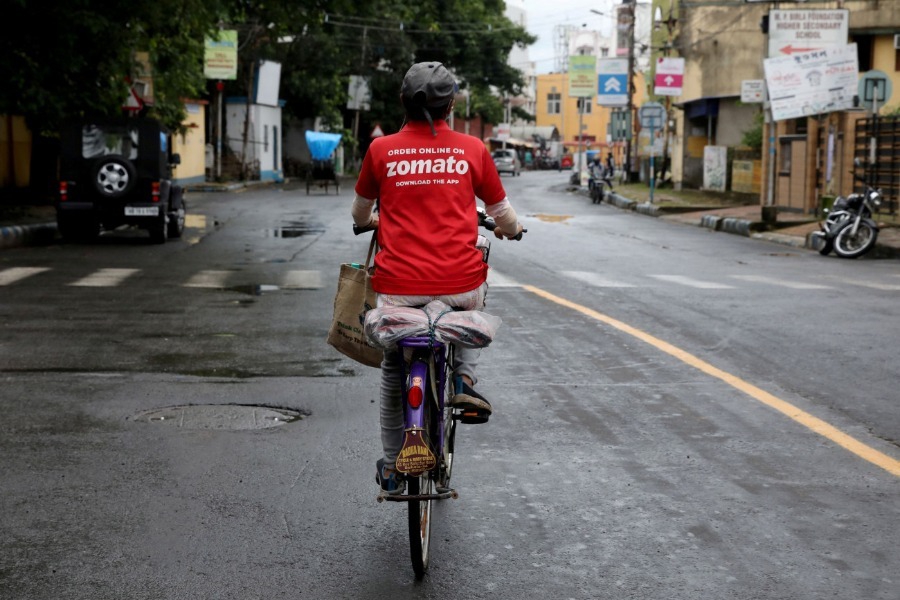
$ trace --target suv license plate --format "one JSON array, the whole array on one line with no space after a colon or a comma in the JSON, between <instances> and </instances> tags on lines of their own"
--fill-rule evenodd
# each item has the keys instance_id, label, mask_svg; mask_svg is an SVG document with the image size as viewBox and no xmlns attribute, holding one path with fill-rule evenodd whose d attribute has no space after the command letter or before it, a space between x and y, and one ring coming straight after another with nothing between
<instances>
[{"instance_id":1,"label":"suv license plate","mask_svg":"<svg viewBox=\"0 0 900 600\"><path fill-rule=\"evenodd\" d=\"M125 216L159 216L159 211L158 207L137 207L125 206Z\"/></svg>"}]
</instances>

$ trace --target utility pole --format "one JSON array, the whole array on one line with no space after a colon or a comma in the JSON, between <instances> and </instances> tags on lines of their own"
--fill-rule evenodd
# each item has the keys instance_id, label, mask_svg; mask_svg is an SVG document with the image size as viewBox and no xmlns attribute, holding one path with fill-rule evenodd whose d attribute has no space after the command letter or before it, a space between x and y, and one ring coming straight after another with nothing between
<instances>
[{"instance_id":1,"label":"utility pole","mask_svg":"<svg viewBox=\"0 0 900 600\"><path fill-rule=\"evenodd\" d=\"M635 28L635 0L623 0L623 5L629 6L630 17L629 18L627 35L628 51L627 98L627 112L632 124L632 130L626 140L625 173L626 181L631 181L632 163L632 139L634 131L633 125L636 121L634 107L634 83L633 78L635 58L634 54Z\"/></svg>"}]
</instances>

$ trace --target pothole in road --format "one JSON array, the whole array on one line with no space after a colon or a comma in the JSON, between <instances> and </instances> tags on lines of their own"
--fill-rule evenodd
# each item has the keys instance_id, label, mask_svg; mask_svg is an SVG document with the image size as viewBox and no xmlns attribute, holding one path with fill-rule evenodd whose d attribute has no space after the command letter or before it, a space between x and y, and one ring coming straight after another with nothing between
<instances>
[{"instance_id":1,"label":"pothole in road","mask_svg":"<svg viewBox=\"0 0 900 600\"><path fill-rule=\"evenodd\" d=\"M131 418L135 421L186 429L209 430L255 430L273 428L303 419L305 415L299 411L255 405L186 405L166 407L144 411Z\"/></svg>"}]
</instances>

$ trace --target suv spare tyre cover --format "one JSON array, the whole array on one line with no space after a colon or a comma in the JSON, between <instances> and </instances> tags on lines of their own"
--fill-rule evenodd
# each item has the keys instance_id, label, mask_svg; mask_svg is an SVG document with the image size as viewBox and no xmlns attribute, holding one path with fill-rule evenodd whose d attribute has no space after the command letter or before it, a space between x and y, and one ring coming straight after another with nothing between
<instances>
[{"instance_id":1,"label":"suv spare tyre cover","mask_svg":"<svg viewBox=\"0 0 900 600\"><path fill-rule=\"evenodd\" d=\"M136 172L132 162L119 155L107 155L97 159L92 167L91 174L95 189L102 195L109 198L115 198L127 194L136 184Z\"/></svg>"}]
</instances>

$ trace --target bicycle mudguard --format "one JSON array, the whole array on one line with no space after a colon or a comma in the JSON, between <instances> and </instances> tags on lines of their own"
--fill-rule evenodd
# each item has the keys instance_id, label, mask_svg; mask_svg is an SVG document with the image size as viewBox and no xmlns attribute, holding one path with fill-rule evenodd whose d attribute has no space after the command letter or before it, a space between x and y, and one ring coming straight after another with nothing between
<instances>
[{"instance_id":1,"label":"bicycle mudguard","mask_svg":"<svg viewBox=\"0 0 900 600\"><path fill-rule=\"evenodd\" d=\"M437 464L437 459L425 435L425 431L420 428L413 428L405 431L403 445L398 455L395 466L396 470L407 475L417 475L434 469Z\"/></svg>"}]
</instances>

